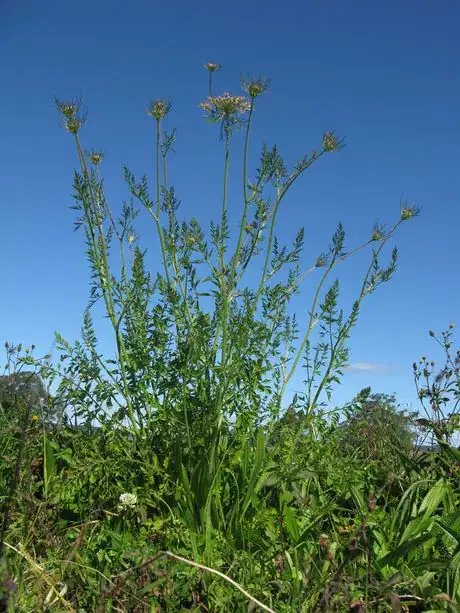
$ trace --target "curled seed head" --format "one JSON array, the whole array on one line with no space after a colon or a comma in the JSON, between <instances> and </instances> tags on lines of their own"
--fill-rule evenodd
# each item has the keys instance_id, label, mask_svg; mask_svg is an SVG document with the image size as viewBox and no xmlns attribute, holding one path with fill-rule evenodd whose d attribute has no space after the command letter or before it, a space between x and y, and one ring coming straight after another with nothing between
<instances>
[{"instance_id":1,"label":"curled seed head","mask_svg":"<svg viewBox=\"0 0 460 613\"><path fill-rule=\"evenodd\" d=\"M79 132L86 119L86 114L83 109L82 104L80 100L62 101L56 98L55 101L56 107L62 118L63 125L65 130L75 135Z\"/></svg>"},{"instance_id":2,"label":"curled seed head","mask_svg":"<svg viewBox=\"0 0 460 613\"><path fill-rule=\"evenodd\" d=\"M151 102L147 110L147 114L151 116L158 121L164 118L170 111L172 107L172 103L168 100L164 99L157 99Z\"/></svg>"},{"instance_id":3,"label":"curled seed head","mask_svg":"<svg viewBox=\"0 0 460 613\"><path fill-rule=\"evenodd\" d=\"M383 236L383 234L382 229L378 226L376 225L374 228L372 236L372 240L374 241L378 241L382 240Z\"/></svg>"},{"instance_id":4,"label":"curled seed head","mask_svg":"<svg viewBox=\"0 0 460 613\"><path fill-rule=\"evenodd\" d=\"M261 76L256 78L242 79L241 80L242 89L253 99L262 94L266 92L270 84L270 80Z\"/></svg>"},{"instance_id":5,"label":"curled seed head","mask_svg":"<svg viewBox=\"0 0 460 613\"><path fill-rule=\"evenodd\" d=\"M329 152L338 151L343 148L343 139L336 137L335 133L331 131L327 131L323 136L323 147L324 151Z\"/></svg>"},{"instance_id":6,"label":"curled seed head","mask_svg":"<svg viewBox=\"0 0 460 613\"><path fill-rule=\"evenodd\" d=\"M411 206L409 206L407 202L403 202L401 206L401 213L400 215L401 221L405 221L417 216L418 215L420 211L417 207Z\"/></svg>"},{"instance_id":7,"label":"curled seed head","mask_svg":"<svg viewBox=\"0 0 460 613\"><path fill-rule=\"evenodd\" d=\"M88 157L92 164L93 164L97 167L101 164L104 158L104 154L101 152L91 151L88 155Z\"/></svg>"},{"instance_id":8,"label":"curled seed head","mask_svg":"<svg viewBox=\"0 0 460 613\"><path fill-rule=\"evenodd\" d=\"M213 73L219 70L220 70L221 66L219 64L211 62L207 62L205 65L205 70L209 71L209 72Z\"/></svg>"}]
</instances>

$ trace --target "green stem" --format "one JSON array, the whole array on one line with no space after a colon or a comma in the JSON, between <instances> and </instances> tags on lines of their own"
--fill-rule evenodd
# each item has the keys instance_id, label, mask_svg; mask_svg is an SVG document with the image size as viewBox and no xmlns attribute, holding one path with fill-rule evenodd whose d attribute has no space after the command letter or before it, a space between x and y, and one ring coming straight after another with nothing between
<instances>
[{"instance_id":1,"label":"green stem","mask_svg":"<svg viewBox=\"0 0 460 613\"><path fill-rule=\"evenodd\" d=\"M229 129L225 129L225 155L224 172L223 193L221 217L220 241L219 252L219 266L221 275L221 285L224 285L224 262L225 240L224 229L227 223L226 221L227 215L227 199L228 185L229 163L230 137Z\"/></svg>"},{"instance_id":2,"label":"green stem","mask_svg":"<svg viewBox=\"0 0 460 613\"><path fill-rule=\"evenodd\" d=\"M98 206L95 198L82 148L77 134L75 134L76 145L83 174L89 189L93 209L92 213L98 228L98 238L92 232L94 253L102 252L102 261L103 271L98 267L105 305L115 333L117 349L119 360L128 415L132 426L135 433L139 432L134 415L129 388L125 364L126 360L126 351L120 331L120 327L116 317L111 278L111 273L108 259L107 246L103 227L101 217L98 210Z\"/></svg>"},{"instance_id":3,"label":"green stem","mask_svg":"<svg viewBox=\"0 0 460 613\"><path fill-rule=\"evenodd\" d=\"M277 198L274 206L273 211L272 219L270 228L269 237L261 279L256 295L254 303L254 310L256 310L258 302L260 298L265 284L267 280L267 272L272 248L274 237L274 233L276 222L277 214L279 209L279 205L281 201L280 192L278 187L277 190Z\"/></svg>"},{"instance_id":4,"label":"green stem","mask_svg":"<svg viewBox=\"0 0 460 613\"><path fill-rule=\"evenodd\" d=\"M333 363L334 357L341 348L348 337L348 334L352 326L352 322L349 322L342 331L336 343L332 349L328 367L317 390L309 408L309 413L311 413L316 405L329 376ZM381 241L378 249L373 255L371 262L364 277L357 303L359 307L366 294L365 289L375 263L386 244L394 233L401 222L398 222L391 230L385 239ZM334 266L342 262L355 252L370 244L371 241L367 241L335 261L331 262L330 270L324 276L321 285L324 283L325 279ZM292 377L293 373L297 367L301 354L305 348L306 342L302 346L288 377L288 381ZM307 333L309 337L312 327L310 323ZM315 312L313 308L312 314ZM310 322L313 320L310 317Z\"/></svg>"},{"instance_id":5,"label":"green stem","mask_svg":"<svg viewBox=\"0 0 460 613\"><path fill-rule=\"evenodd\" d=\"M171 286L171 281L169 271L168 261L163 229L161 225L161 196L160 173L161 140L161 120L157 118L156 123L157 127L156 134L156 212L153 216L156 224L159 237L165 273L168 286Z\"/></svg>"},{"instance_id":6,"label":"green stem","mask_svg":"<svg viewBox=\"0 0 460 613\"><path fill-rule=\"evenodd\" d=\"M251 198L248 197L247 188L247 164L249 141L250 129L254 106L254 102L252 99L246 129L243 160L243 186L244 208L240 226L240 230L235 254L233 260L233 264L231 274L231 283L233 283L236 272L236 269L238 265L239 254L241 249L246 225L247 215Z\"/></svg>"},{"instance_id":7,"label":"green stem","mask_svg":"<svg viewBox=\"0 0 460 613\"><path fill-rule=\"evenodd\" d=\"M119 233L117 228L109 205L106 198L105 194L103 194L104 200L104 208L106 212L110 222L113 231L119 242L120 247L121 261L121 270L122 278L125 287L125 291L128 291L126 259L124 243L124 232L121 234ZM98 167L96 169L96 174L100 189L102 194L102 179L101 174Z\"/></svg>"},{"instance_id":8,"label":"green stem","mask_svg":"<svg viewBox=\"0 0 460 613\"><path fill-rule=\"evenodd\" d=\"M272 219L269 238L269 242L265 258L264 269L261 280L256 295L254 305L254 311L256 308L266 282L266 277L271 251L273 241L276 217L282 200L292 185L309 167L323 155L327 152L323 149L317 154L313 156L290 176L281 188L277 186L277 197L272 210Z\"/></svg>"},{"instance_id":9,"label":"green stem","mask_svg":"<svg viewBox=\"0 0 460 613\"><path fill-rule=\"evenodd\" d=\"M225 158L221 225L221 231L219 251L219 266L222 307L216 332L215 345L217 342L220 329L222 329L221 364L221 373L218 390L216 396L216 409L217 423L219 428L221 416L225 384L226 384L225 370L225 366L227 362L228 336L229 296L229 288L225 278L225 264L224 260L225 242L224 227L226 226L227 208L227 196L229 167L230 133L227 128L225 131Z\"/></svg>"},{"instance_id":10,"label":"green stem","mask_svg":"<svg viewBox=\"0 0 460 613\"><path fill-rule=\"evenodd\" d=\"M168 211L169 228L170 238L172 238L170 245L171 263L176 283L179 287L184 303L184 305L189 322L192 322L192 317L188 302L187 301L187 291L180 276L180 272L176 248L175 237L173 237L174 231L174 224L175 218L172 212ZM163 167L164 187L166 191L168 187L167 158L165 153L162 155L163 159ZM161 147L161 140L160 145Z\"/></svg>"},{"instance_id":11,"label":"green stem","mask_svg":"<svg viewBox=\"0 0 460 613\"><path fill-rule=\"evenodd\" d=\"M299 362L304 351L310 336L310 334L314 326L314 319L316 310L320 295L321 290L328 276L335 265L336 261L333 257L330 264L327 268L320 281L316 290L312 305L308 327L303 339L300 347L297 353L292 366L289 372L283 381L281 389L281 398L283 397L288 383L296 370Z\"/></svg>"}]
</instances>

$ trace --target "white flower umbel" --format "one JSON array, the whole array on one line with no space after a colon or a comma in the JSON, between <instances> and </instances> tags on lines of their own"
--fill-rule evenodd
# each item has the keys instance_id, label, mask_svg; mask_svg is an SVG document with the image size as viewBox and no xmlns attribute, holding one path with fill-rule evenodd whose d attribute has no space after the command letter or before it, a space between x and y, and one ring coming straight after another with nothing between
<instances>
[{"instance_id":1,"label":"white flower umbel","mask_svg":"<svg viewBox=\"0 0 460 613\"><path fill-rule=\"evenodd\" d=\"M120 495L118 509L120 511L125 511L129 509L135 509L137 502L137 496L134 494L128 493L124 493Z\"/></svg>"}]
</instances>

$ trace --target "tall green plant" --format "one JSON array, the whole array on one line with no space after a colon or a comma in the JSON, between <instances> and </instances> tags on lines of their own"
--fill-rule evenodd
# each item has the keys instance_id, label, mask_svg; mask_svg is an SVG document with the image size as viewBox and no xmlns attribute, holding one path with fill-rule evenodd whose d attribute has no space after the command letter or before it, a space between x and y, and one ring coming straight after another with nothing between
<instances>
[{"instance_id":1,"label":"tall green plant","mask_svg":"<svg viewBox=\"0 0 460 613\"><path fill-rule=\"evenodd\" d=\"M452 442L457 438L456 433L460 432L460 349L455 351L453 336L454 324L450 324L449 328L436 335L434 331L429 331L429 336L434 339L443 352L443 365L438 369L434 360L430 360L425 356L413 364L414 377L418 396L426 417L418 420L418 425L432 433L436 441L442 445ZM460 461L460 454L456 460Z\"/></svg>"},{"instance_id":2,"label":"tall green plant","mask_svg":"<svg viewBox=\"0 0 460 613\"><path fill-rule=\"evenodd\" d=\"M270 84L262 77L241 80L244 95L214 94L214 78L219 65L208 63L209 96L199 105L207 120L218 125L223 146L222 198L219 220L211 222L208 236L195 218L185 222L178 219L179 200L169 178L168 161L176 141L176 132L162 129L171 109L171 102L157 98L146 110L154 122L155 178L153 191L145 174L139 181L126 166L123 175L132 197L116 220L107 200L101 169L103 155L94 151L85 154L79 135L86 119L80 101L56 102L65 128L74 138L81 169L74 176L75 208L79 214L76 225L84 230L92 279L90 299L82 330L82 340L72 345L57 335L63 366L55 372L62 377L59 392L64 400L73 404L79 419L97 420L105 427L126 422L142 448L143 439L154 440L159 461L167 467L169 478L177 484L176 504L193 534L195 557L203 544L208 564L212 562L212 541L217 528L240 537L235 526L235 507L244 515L257 506L256 487L270 463L265 448L267 438L258 428L270 429L272 421L280 414L289 386L302 362L307 372L306 392L297 397L308 420L339 380L348 357L347 342L364 298L393 276L397 263L397 251L393 249L388 266L381 266L382 253L401 224L417 215L417 210L403 203L399 219L388 230L376 225L369 238L353 248L346 248L344 227L339 224L326 251L318 256L310 268L303 271L304 228L299 229L291 246L281 244L275 231L290 188L319 160L342 149L344 143L332 132L324 133L319 148L307 154L289 170L276 145L262 148L259 167L251 174L248 163L251 130L261 98ZM360 288L348 314L339 305L339 281L332 279L338 266L365 248L371 250ZM152 218L158 235L160 264L155 275L147 271L147 254L140 246L134 223L138 213L134 201ZM116 351L115 358L105 359L100 350L91 312L99 300L113 329ZM299 322L291 311L291 298L313 272L319 276L306 322ZM229 210L228 185L236 172L242 185L238 232L232 241L229 218L239 212ZM237 144L236 131L243 130L243 168L234 169L232 153ZM247 456L243 472L232 468L232 458ZM248 271L257 276L254 284L247 285Z\"/></svg>"},{"instance_id":3,"label":"tall green plant","mask_svg":"<svg viewBox=\"0 0 460 613\"><path fill-rule=\"evenodd\" d=\"M139 182L126 167L123 172L131 193L152 217L158 232L163 272L154 279L145 271L145 253L136 244L134 221L137 213L132 202L123 204L121 216L116 222L106 199L100 168L103 156L97 152L84 153L79 136L85 119L80 102L56 102L66 128L74 137L81 168L73 177L79 226L84 228L92 277L91 298L83 328L83 343L71 347L58 337L64 360L71 357L70 370L78 363L101 387L96 394L108 405L118 404L117 418L127 418L137 434L165 411L174 424L176 415L189 427L193 393L200 393L200 403L206 405L206 420L212 428L223 429L231 416L251 416L254 421L263 417L263 410L276 413L303 356L308 355L308 413L316 408L321 396L338 379L347 358L346 341L357 320L362 299L390 278L396 267L396 249L388 267L381 268L379 261L382 251L400 224L413 217L418 211L404 204L400 218L388 231L376 226L369 240L352 249L345 249L345 233L341 223L333 236L331 246L305 274L300 267L305 231L300 229L291 248L280 245L275 232L280 210L292 185L319 159L342 148L342 141L331 132L324 134L320 148L305 156L289 171L276 146L263 148L255 179L249 179L248 156L251 129L259 97L267 90L268 82L261 77L241 81L246 96L213 95L213 76L219 67L209 63L210 95L200 106L209 120L219 125L224 146L224 164L220 223L211 222L209 242L195 219L180 223L177 218L178 200L168 178L168 156L175 142L175 132L162 132L162 125L171 110L171 102L159 99L150 104L148 113L155 121L156 162L155 194L151 196L146 175ZM348 317L338 306L339 282L326 286L335 268L358 251L372 245L373 249L362 285ZM242 210L235 247L231 248L227 194L231 167L230 162L236 129L244 129ZM113 328L117 351L115 362L105 361L96 349L97 339L90 315L93 304L101 298ZM291 298L309 273L318 272L320 276L304 330L288 311ZM244 286L243 276L257 257L261 258L263 271L254 287ZM110 257L114 239L118 242L121 264L117 273ZM314 328L320 328L320 342L312 348L311 337ZM205 309L202 298L212 295L215 310ZM102 402L93 416L102 415ZM314 394L310 390L315 379L318 383ZM102 384L108 381L113 394Z\"/></svg>"}]
</instances>

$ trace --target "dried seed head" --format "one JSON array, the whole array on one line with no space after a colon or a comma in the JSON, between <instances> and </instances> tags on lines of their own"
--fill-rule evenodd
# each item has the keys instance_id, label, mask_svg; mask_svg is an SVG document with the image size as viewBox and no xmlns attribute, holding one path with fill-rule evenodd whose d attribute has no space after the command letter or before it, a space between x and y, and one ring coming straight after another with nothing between
<instances>
[{"instance_id":1,"label":"dried seed head","mask_svg":"<svg viewBox=\"0 0 460 613\"><path fill-rule=\"evenodd\" d=\"M88 155L88 157L92 164L93 164L97 167L101 164L104 158L104 154L101 152L91 151Z\"/></svg>"},{"instance_id":2,"label":"dried seed head","mask_svg":"<svg viewBox=\"0 0 460 613\"><path fill-rule=\"evenodd\" d=\"M220 70L221 66L219 64L211 62L207 62L205 65L205 70L209 71L209 72L213 73L219 70Z\"/></svg>"},{"instance_id":3,"label":"dried seed head","mask_svg":"<svg viewBox=\"0 0 460 613\"><path fill-rule=\"evenodd\" d=\"M338 151L343 148L343 139L340 139L335 136L334 132L330 131L323 134L323 147L324 151L329 152Z\"/></svg>"},{"instance_id":4,"label":"dried seed head","mask_svg":"<svg viewBox=\"0 0 460 613\"><path fill-rule=\"evenodd\" d=\"M81 100L61 101L56 98L55 102L58 112L61 114L65 130L72 134L76 135L86 120L86 114L83 109Z\"/></svg>"},{"instance_id":5,"label":"dried seed head","mask_svg":"<svg viewBox=\"0 0 460 613\"><path fill-rule=\"evenodd\" d=\"M67 131L72 134L76 135L82 127L83 123L80 119L76 118L70 118L65 122L64 126Z\"/></svg>"},{"instance_id":6,"label":"dried seed head","mask_svg":"<svg viewBox=\"0 0 460 613\"><path fill-rule=\"evenodd\" d=\"M147 114L151 116L158 121L164 118L170 111L172 107L172 103L165 99L159 99L152 101L147 110Z\"/></svg>"},{"instance_id":7,"label":"dried seed head","mask_svg":"<svg viewBox=\"0 0 460 613\"><path fill-rule=\"evenodd\" d=\"M256 78L244 79L242 77L241 81L242 89L253 99L262 94L267 90L270 84L269 79L264 78L260 76Z\"/></svg>"},{"instance_id":8,"label":"dried seed head","mask_svg":"<svg viewBox=\"0 0 460 613\"><path fill-rule=\"evenodd\" d=\"M372 240L374 241L378 241L382 240L383 237L383 233L381 228L377 225L374 228L372 236Z\"/></svg>"},{"instance_id":9,"label":"dried seed head","mask_svg":"<svg viewBox=\"0 0 460 613\"><path fill-rule=\"evenodd\" d=\"M405 221L417 216L419 212L419 208L409 206L407 203L403 203L401 207L401 221Z\"/></svg>"},{"instance_id":10,"label":"dried seed head","mask_svg":"<svg viewBox=\"0 0 460 613\"><path fill-rule=\"evenodd\" d=\"M75 101L67 102L62 102L58 101L56 102L58 110L67 118L70 119L75 117L77 113L78 109L78 105Z\"/></svg>"},{"instance_id":11,"label":"dried seed head","mask_svg":"<svg viewBox=\"0 0 460 613\"><path fill-rule=\"evenodd\" d=\"M320 535L319 543L321 548L325 549L328 548L329 543L329 539L328 535L323 533L323 534Z\"/></svg>"}]
</instances>

